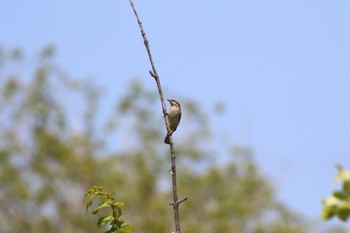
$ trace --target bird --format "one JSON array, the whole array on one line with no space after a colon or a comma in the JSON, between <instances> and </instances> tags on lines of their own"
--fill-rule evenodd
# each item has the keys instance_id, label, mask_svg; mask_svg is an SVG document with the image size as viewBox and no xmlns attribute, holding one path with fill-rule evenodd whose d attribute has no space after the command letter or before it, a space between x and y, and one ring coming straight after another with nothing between
<instances>
[{"instance_id":1,"label":"bird","mask_svg":"<svg viewBox=\"0 0 350 233\"><path fill-rule=\"evenodd\" d=\"M170 103L171 105L169 110L167 114L168 114L168 116L170 127L170 131L166 136L164 140L164 143L169 144L169 138L177 128L179 124L181 117L181 106L179 102L173 99L167 99Z\"/></svg>"}]
</instances>

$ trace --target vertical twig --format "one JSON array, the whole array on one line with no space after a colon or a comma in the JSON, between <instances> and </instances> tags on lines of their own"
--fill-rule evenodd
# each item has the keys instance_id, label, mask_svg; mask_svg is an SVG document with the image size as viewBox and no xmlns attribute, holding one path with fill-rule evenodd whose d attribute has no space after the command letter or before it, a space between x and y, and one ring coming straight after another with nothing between
<instances>
[{"instance_id":1,"label":"vertical twig","mask_svg":"<svg viewBox=\"0 0 350 233\"><path fill-rule=\"evenodd\" d=\"M147 39L146 34L143 28L142 23L140 20L132 0L129 0L132 8L137 20L143 39L148 55L151 64L152 70L149 71L150 75L155 79L157 86L161 102L162 108L168 135L171 132L170 127L168 115L166 110L166 106L161 86L159 77L155 67L150 48L149 43ZM179 206L183 201L187 200L187 197L179 201L177 193L177 189L176 166L176 157L175 153L174 144L170 135L169 140L171 159L171 168L170 173L172 177L172 186L173 202L169 204L172 205L173 209L175 225L175 233L181 233L179 213Z\"/></svg>"}]
</instances>

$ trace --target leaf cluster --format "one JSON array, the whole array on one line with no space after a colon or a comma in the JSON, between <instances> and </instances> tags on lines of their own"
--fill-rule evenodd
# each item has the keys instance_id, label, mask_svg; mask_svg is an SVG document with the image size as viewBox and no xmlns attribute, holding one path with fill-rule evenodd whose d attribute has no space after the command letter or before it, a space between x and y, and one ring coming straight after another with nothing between
<instances>
[{"instance_id":1,"label":"leaf cluster","mask_svg":"<svg viewBox=\"0 0 350 233\"><path fill-rule=\"evenodd\" d=\"M101 209L105 208L109 208L113 214L100 217L97 223L98 227L108 224L110 225L110 229L104 232L107 233L131 233L131 229L132 229L131 225L124 225L124 220L121 218L122 214L121 206L122 208L124 206L124 202L115 201L114 194L109 192L103 191L102 187L92 186L87 191L84 197L84 201L86 204L86 212L92 206L94 198L99 200L98 206L92 212L95 216Z\"/></svg>"},{"instance_id":2,"label":"leaf cluster","mask_svg":"<svg viewBox=\"0 0 350 233\"><path fill-rule=\"evenodd\" d=\"M322 200L322 203L324 207L322 213L321 218L325 220L331 219L334 217L336 217L343 221L347 221L350 216L350 171L345 169L341 166L337 164L338 174L333 181L338 182L342 182L341 189L334 191L332 195Z\"/></svg>"}]
</instances>

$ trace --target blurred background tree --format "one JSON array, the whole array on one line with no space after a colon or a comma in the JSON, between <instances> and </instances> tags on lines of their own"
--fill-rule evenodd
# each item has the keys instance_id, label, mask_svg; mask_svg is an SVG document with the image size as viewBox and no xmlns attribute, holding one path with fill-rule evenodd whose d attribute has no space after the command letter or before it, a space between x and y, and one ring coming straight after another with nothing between
<instances>
[{"instance_id":1,"label":"blurred background tree","mask_svg":"<svg viewBox=\"0 0 350 233\"><path fill-rule=\"evenodd\" d=\"M168 147L163 144L165 131L158 98L155 90L147 90L140 80L131 80L129 85L116 102L108 119L102 119L99 114L99 105L102 91L91 79L85 80L74 79L53 61L54 48L49 46L41 51L36 61L29 61L33 69L27 67L27 60L20 49L6 50L0 48L0 200L0 224L1 232L103 232L103 229L97 229L95 218L86 212L82 199L87 188L94 185L102 186L105 190L116 193L118 199L125 202L124 217L133 227L134 232L155 233L171 232L173 223L171 209L168 204L171 200L170 187ZM181 205L180 213L183 232L200 233L213 232L252 233L296 233L311 232L314 226L301 215L294 213L276 199L273 187L254 161L254 154L252 150L241 145L222 145L219 149L210 142L217 139L210 126L209 120L215 114L203 112L198 102L182 98L183 111L186 116L182 122L180 131L176 133L175 139L178 158L179 194L189 196L189 200ZM223 164L216 160L223 152L231 158ZM339 228L327 232L346 232ZM224 108L219 104L216 109L220 113Z\"/></svg>"}]
</instances>

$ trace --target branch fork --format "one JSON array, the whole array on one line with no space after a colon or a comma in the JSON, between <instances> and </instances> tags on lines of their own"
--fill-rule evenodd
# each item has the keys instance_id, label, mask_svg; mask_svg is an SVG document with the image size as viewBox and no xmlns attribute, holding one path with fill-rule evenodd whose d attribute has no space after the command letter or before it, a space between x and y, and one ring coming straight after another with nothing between
<instances>
[{"instance_id":1,"label":"branch fork","mask_svg":"<svg viewBox=\"0 0 350 233\"><path fill-rule=\"evenodd\" d=\"M186 195L186 197L180 200L175 203L169 203L169 205L176 206L174 205L178 206L183 202L189 199L188 198Z\"/></svg>"}]
</instances>

